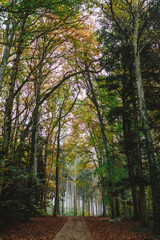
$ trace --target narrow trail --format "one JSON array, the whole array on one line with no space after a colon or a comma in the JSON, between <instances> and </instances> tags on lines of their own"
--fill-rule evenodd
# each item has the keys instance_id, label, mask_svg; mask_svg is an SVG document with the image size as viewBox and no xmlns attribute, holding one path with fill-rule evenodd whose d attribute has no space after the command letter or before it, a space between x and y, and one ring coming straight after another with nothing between
<instances>
[{"instance_id":1,"label":"narrow trail","mask_svg":"<svg viewBox=\"0 0 160 240\"><path fill-rule=\"evenodd\" d=\"M55 240L94 240L87 225L84 220L80 217L68 217L68 220L64 225L60 231L56 236L54 239Z\"/></svg>"}]
</instances>

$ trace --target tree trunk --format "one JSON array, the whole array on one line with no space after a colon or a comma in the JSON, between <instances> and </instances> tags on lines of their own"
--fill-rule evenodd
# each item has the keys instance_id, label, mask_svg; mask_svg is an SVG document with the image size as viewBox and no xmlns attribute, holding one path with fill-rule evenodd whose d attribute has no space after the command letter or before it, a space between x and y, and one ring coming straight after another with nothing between
<instances>
[{"instance_id":1,"label":"tree trunk","mask_svg":"<svg viewBox=\"0 0 160 240\"><path fill-rule=\"evenodd\" d=\"M45 144L44 151L45 152L44 157L44 165L45 173L42 191L42 199L40 208L45 210L46 212L46 198L48 187L48 181L46 181L47 177L46 172L46 166L48 154L48 144L49 138L48 136L45 140Z\"/></svg>"},{"instance_id":2,"label":"tree trunk","mask_svg":"<svg viewBox=\"0 0 160 240\"><path fill-rule=\"evenodd\" d=\"M85 214L85 200L84 193L84 189L83 187L82 200L82 214L83 218Z\"/></svg>"},{"instance_id":3,"label":"tree trunk","mask_svg":"<svg viewBox=\"0 0 160 240\"><path fill-rule=\"evenodd\" d=\"M81 209L80 200L80 195L78 193L77 198L77 212L80 213L81 213Z\"/></svg>"},{"instance_id":4,"label":"tree trunk","mask_svg":"<svg viewBox=\"0 0 160 240\"><path fill-rule=\"evenodd\" d=\"M130 106L128 100L128 89L126 73L126 65L124 65L123 84L122 98L123 104L122 120L123 124L123 128L124 142L126 157L127 157L128 167L129 179L131 187L132 197L134 213L133 219L136 221L139 220L139 213L137 193L137 185L135 185L135 176L136 176L134 168L135 166L135 159L133 145L132 128L132 120L131 115L130 117L131 111Z\"/></svg>"},{"instance_id":5,"label":"tree trunk","mask_svg":"<svg viewBox=\"0 0 160 240\"><path fill-rule=\"evenodd\" d=\"M60 211L59 210L59 165L60 149L60 140L61 126L61 122L59 121L58 129L57 144L57 149L56 164L56 188L55 199L55 203L53 215L55 218L58 214L59 216Z\"/></svg>"},{"instance_id":6,"label":"tree trunk","mask_svg":"<svg viewBox=\"0 0 160 240\"><path fill-rule=\"evenodd\" d=\"M9 19L7 21L6 29L5 40L4 38L5 45L3 49L3 53L2 60L0 66L0 93L1 91L3 82L5 74L6 66L7 68L8 60L10 55L11 45L13 41L14 31L14 24L15 23L11 23ZM12 24L12 27L10 25ZM9 32L10 30L10 34Z\"/></svg>"},{"instance_id":7,"label":"tree trunk","mask_svg":"<svg viewBox=\"0 0 160 240\"><path fill-rule=\"evenodd\" d=\"M75 182L73 186L74 190L74 216L78 215L77 214L77 210L76 197L76 184Z\"/></svg>"},{"instance_id":8,"label":"tree trunk","mask_svg":"<svg viewBox=\"0 0 160 240\"><path fill-rule=\"evenodd\" d=\"M34 114L33 112L33 118L32 135L31 149L30 164L30 172L32 172L33 178L36 179L37 177L37 152L38 140L38 136L39 118L39 109L40 95L42 80L43 82L42 75L42 64L39 64L39 79L37 79L37 87L35 83L35 87L36 103Z\"/></svg>"},{"instance_id":9,"label":"tree trunk","mask_svg":"<svg viewBox=\"0 0 160 240\"><path fill-rule=\"evenodd\" d=\"M87 201L88 209L88 216L90 216L90 200Z\"/></svg>"},{"instance_id":10,"label":"tree trunk","mask_svg":"<svg viewBox=\"0 0 160 240\"><path fill-rule=\"evenodd\" d=\"M138 170L139 188L140 196L139 200L140 206L139 213L140 211L140 218L142 226L148 226L149 222L148 216L147 213L146 204L145 191L143 177L142 159L142 157L140 145L139 129L138 124L138 119L136 103L135 95L135 91L134 86L132 81L132 94L133 112L134 123L135 131L136 149L136 160L138 166ZM132 80L133 82L133 79Z\"/></svg>"},{"instance_id":11,"label":"tree trunk","mask_svg":"<svg viewBox=\"0 0 160 240\"><path fill-rule=\"evenodd\" d=\"M120 211L119 198L117 195L115 198L115 204L116 208L115 206L116 212L116 217L120 217L121 215L120 216Z\"/></svg>"},{"instance_id":12,"label":"tree trunk","mask_svg":"<svg viewBox=\"0 0 160 240\"><path fill-rule=\"evenodd\" d=\"M107 216L106 209L106 203L105 196L106 198L105 193L106 191L105 180L103 176L101 176L101 182L102 194L102 198L103 212L102 216L105 217Z\"/></svg>"},{"instance_id":13,"label":"tree trunk","mask_svg":"<svg viewBox=\"0 0 160 240\"><path fill-rule=\"evenodd\" d=\"M153 232L159 235L160 231L160 177L159 168L154 149L153 141L150 129L147 111L144 94L143 82L142 79L140 63L140 52L138 44L139 38L138 40L139 28L139 20L140 16L139 15L140 3L138 0L138 4L135 6L134 13L134 30L133 39L135 67L135 73L137 86L138 94L139 105L142 124L145 137L147 154L149 166L150 174L150 178L152 191L153 199L153 215L154 221Z\"/></svg>"},{"instance_id":14,"label":"tree trunk","mask_svg":"<svg viewBox=\"0 0 160 240\"><path fill-rule=\"evenodd\" d=\"M30 157L29 166L29 172L30 176L28 179L28 185L29 189L32 189L32 194L28 195L30 203L31 201L31 205L32 205L36 203L37 204L39 196L38 194L37 187L37 179L38 169L37 156L38 138L39 119L39 107L40 95L42 80L42 66L40 63L39 68L39 77L36 82L38 84L35 84L35 89L36 105L34 111L32 115L33 117L33 119L32 124L33 122L32 128L31 147Z\"/></svg>"},{"instance_id":15,"label":"tree trunk","mask_svg":"<svg viewBox=\"0 0 160 240\"><path fill-rule=\"evenodd\" d=\"M68 188L68 178L67 176L66 185L66 213L68 213L69 206L68 199L68 191L69 193Z\"/></svg>"},{"instance_id":16,"label":"tree trunk","mask_svg":"<svg viewBox=\"0 0 160 240\"><path fill-rule=\"evenodd\" d=\"M123 189L121 197L122 198L122 202L123 214L127 213L126 212L126 208L125 197L124 189Z\"/></svg>"},{"instance_id":17,"label":"tree trunk","mask_svg":"<svg viewBox=\"0 0 160 240\"><path fill-rule=\"evenodd\" d=\"M133 203L134 209L134 220L138 220L139 219L138 206L137 192L134 180L135 179L134 166L132 157L131 153L129 149L131 148L128 137L127 128L126 117L123 115L125 115L124 113L122 114L123 124L124 139L125 145L125 152L127 157L128 167L129 178L131 186L132 196ZM128 119L127 120L128 122Z\"/></svg>"},{"instance_id":18,"label":"tree trunk","mask_svg":"<svg viewBox=\"0 0 160 240\"><path fill-rule=\"evenodd\" d=\"M91 203L90 209L91 207L91 216L94 216L94 205L92 204L94 204L93 200L93 196L91 196L90 205Z\"/></svg>"}]
</instances>

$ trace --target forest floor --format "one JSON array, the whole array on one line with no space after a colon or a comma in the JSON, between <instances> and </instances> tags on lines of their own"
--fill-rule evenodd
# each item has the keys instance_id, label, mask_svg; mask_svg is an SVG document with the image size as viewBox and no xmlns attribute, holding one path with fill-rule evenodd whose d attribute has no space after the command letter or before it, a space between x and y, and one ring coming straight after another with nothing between
<instances>
[{"instance_id":1,"label":"forest floor","mask_svg":"<svg viewBox=\"0 0 160 240\"><path fill-rule=\"evenodd\" d=\"M16 224L13 226L6 226L0 229L0 240L154 240L158 240L158 238L152 236L150 233L146 233L135 231L135 229L140 229L138 227L138 223L133 222L126 220L119 222L110 222L108 218L94 217L68 217L58 216L57 218L49 217L43 217L31 218L29 222Z\"/></svg>"},{"instance_id":2,"label":"forest floor","mask_svg":"<svg viewBox=\"0 0 160 240\"><path fill-rule=\"evenodd\" d=\"M99 218L93 217L86 217L85 220L89 227L93 237L96 240L154 240L152 239L156 240L160 239L155 237L150 233L149 229L145 229L140 227L140 223L131 221L126 219L125 219L120 222L113 222L109 221L109 218L105 218L97 217Z\"/></svg>"},{"instance_id":3,"label":"forest floor","mask_svg":"<svg viewBox=\"0 0 160 240\"><path fill-rule=\"evenodd\" d=\"M0 229L0 240L53 240L56 235L60 230L68 219L68 217L59 216L55 218L51 217L40 217L32 218L28 221L30 222L22 223L18 223L12 226L6 226Z\"/></svg>"}]
</instances>

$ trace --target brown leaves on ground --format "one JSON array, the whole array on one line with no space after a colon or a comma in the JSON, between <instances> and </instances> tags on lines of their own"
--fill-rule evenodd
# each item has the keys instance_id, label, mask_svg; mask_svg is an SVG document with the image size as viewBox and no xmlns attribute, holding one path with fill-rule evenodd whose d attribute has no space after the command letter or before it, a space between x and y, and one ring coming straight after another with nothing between
<instances>
[{"instance_id":1,"label":"brown leaves on ground","mask_svg":"<svg viewBox=\"0 0 160 240\"><path fill-rule=\"evenodd\" d=\"M26 223L19 223L11 227L6 227L2 229L1 228L0 239L5 240L53 240L56 235L60 230L68 218L66 217L59 216L55 218L51 217L42 217L34 218L30 219L30 221Z\"/></svg>"},{"instance_id":2,"label":"brown leaves on ground","mask_svg":"<svg viewBox=\"0 0 160 240\"><path fill-rule=\"evenodd\" d=\"M84 218L90 229L95 240L149 240L154 239L152 238L151 234L147 233L142 233L130 231L131 228L136 227L137 223L129 221L115 222L109 222L109 219L105 218L99 218L87 217L89 218ZM156 240L156 238L155 237L154 240Z\"/></svg>"},{"instance_id":3,"label":"brown leaves on ground","mask_svg":"<svg viewBox=\"0 0 160 240\"><path fill-rule=\"evenodd\" d=\"M68 217L59 216L55 218L51 217L43 217L31 218L29 222L25 223L19 223L13 226L7 226L1 230L0 236L0 240L53 240L56 235L60 230L66 221L67 221ZM136 227L139 223L129 221L115 222L109 222L109 219L106 218L88 217L84 218L90 229L95 240L153 240L152 235L150 234L130 231L131 228ZM159 240L155 238L154 238L154 240Z\"/></svg>"}]
</instances>

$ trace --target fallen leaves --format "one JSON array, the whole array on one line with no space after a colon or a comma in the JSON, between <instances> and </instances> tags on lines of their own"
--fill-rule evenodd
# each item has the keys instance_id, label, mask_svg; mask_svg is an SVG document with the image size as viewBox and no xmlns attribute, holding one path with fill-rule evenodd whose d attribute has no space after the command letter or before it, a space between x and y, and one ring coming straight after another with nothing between
<instances>
[{"instance_id":1,"label":"fallen leaves","mask_svg":"<svg viewBox=\"0 0 160 240\"><path fill-rule=\"evenodd\" d=\"M45 217L31 218L29 222L25 223L19 223L11 227L6 227L2 229L1 230L0 239L5 240L53 240L56 235L60 230L68 218L66 217L59 216L55 218L51 217Z\"/></svg>"},{"instance_id":2,"label":"fallen leaves","mask_svg":"<svg viewBox=\"0 0 160 240\"><path fill-rule=\"evenodd\" d=\"M84 218L90 229L95 240L149 240L153 239L153 235L152 237L151 234L147 233L142 233L130 231L130 228L132 228L139 224L138 223L129 221L115 222L109 222L109 219L105 218L99 218L87 217L89 218ZM157 240L155 237L154 240Z\"/></svg>"},{"instance_id":3,"label":"fallen leaves","mask_svg":"<svg viewBox=\"0 0 160 240\"><path fill-rule=\"evenodd\" d=\"M67 221L68 217L58 216L57 218L49 217L45 217L31 218L29 222L25 223L19 223L13 226L3 228L0 235L0 240L53 240L56 235L60 230L66 221ZM84 217L84 219L88 225L90 229L95 240L149 240L153 239L151 234L147 233L142 233L130 231L131 228L135 228L139 223L129 221L115 222L109 222L109 219L105 218L91 217ZM159 240L155 238L154 238L154 240Z\"/></svg>"}]
</instances>

